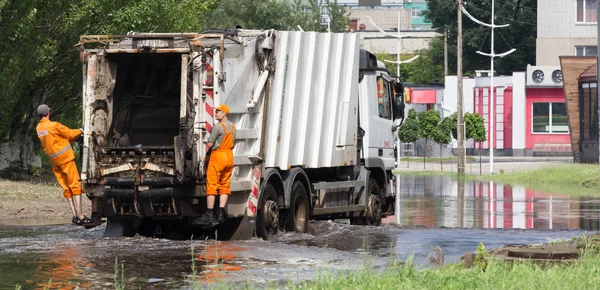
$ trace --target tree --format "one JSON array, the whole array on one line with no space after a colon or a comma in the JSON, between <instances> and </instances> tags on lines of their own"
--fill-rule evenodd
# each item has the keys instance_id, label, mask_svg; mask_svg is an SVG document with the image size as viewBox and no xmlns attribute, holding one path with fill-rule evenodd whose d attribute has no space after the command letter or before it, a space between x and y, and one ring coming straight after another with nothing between
<instances>
[{"instance_id":1,"label":"tree","mask_svg":"<svg viewBox=\"0 0 600 290\"><path fill-rule=\"evenodd\" d=\"M466 112L464 115L465 125L465 140L472 139L476 142L483 142L487 140L486 129L484 124L485 120L479 114ZM447 117L450 123L452 123L451 130L453 138L457 140L457 113L453 113L453 114ZM480 154L480 172L481 170L481 150L479 150Z\"/></svg>"},{"instance_id":2,"label":"tree","mask_svg":"<svg viewBox=\"0 0 600 290\"><path fill-rule=\"evenodd\" d=\"M440 122L440 113L435 110L429 110L418 113L418 122L421 132L421 137L425 139L425 142L423 146L424 153L423 155L424 167L425 169L426 157L426 147L430 140L434 138Z\"/></svg>"},{"instance_id":3,"label":"tree","mask_svg":"<svg viewBox=\"0 0 600 290\"><path fill-rule=\"evenodd\" d=\"M443 64L436 64L432 62L432 56L431 54L432 50L428 49L422 49L415 52L415 54L405 54L401 55L401 59L402 61L413 58L415 55L419 55L419 58L412 62L401 65L401 70L400 72L402 81L412 83L418 85L426 85L435 82L443 82L444 78L443 71ZM376 55L377 59L385 63L387 71L394 76L397 72L397 64L384 61L387 60L397 61L397 57L387 53L377 53Z\"/></svg>"},{"instance_id":4,"label":"tree","mask_svg":"<svg viewBox=\"0 0 600 290\"><path fill-rule=\"evenodd\" d=\"M34 131L37 120L35 109L40 103L46 103L53 109L52 118L74 128L81 124L81 91L82 83L81 70L82 66L77 52L72 49L82 34L125 34L130 31L153 32L189 32L200 31L203 27L205 17L214 7L218 0L123 0L119 1L99 0L82 0L60 1L30 0L8 1L0 1L0 85L0 142L11 142L19 146L19 167L26 170L31 154L30 149L40 146Z\"/></svg>"},{"instance_id":5,"label":"tree","mask_svg":"<svg viewBox=\"0 0 600 290\"><path fill-rule=\"evenodd\" d=\"M206 26L210 28L227 29L233 29L236 25L240 25L243 29L270 29L283 30L298 29L292 26L296 21L295 17L299 17L295 13L294 7L289 2L274 0L222 0L218 7L206 18Z\"/></svg>"},{"instance_id":6,"label":"tree","mask_svg":"<svg viewBox=\"0 0 600 290\"><path fill-rule=\"evenodd\" d=\"M409 109L407 119L403 122L398 131L398 137L402 143L413 143L421 138L421 132L417 118L417 112L413 109ZM408 168L410 165L410 158L408 158ZM400 150L400 148L397 149Z\"/></svg>"},{"instance_id":7,"label":"tree","mask_svg":"<svg viewBox=\"0 0 600 290\"><path fill-rule=\"evenodd\" d=\"M495 51L500 52L508 51L512 48L518 49L509 56L504 58L496 58L495 63L495 69L498 74L507 74L517 70L523 70L528 64L535 63L536 57L536 44L537 26L535 22L537 18L537 0L510 0L506 1L496 1L496 24L510 24L510 27L496 30ZM490 28L479 25L464 16L463 23L463 37L464 41L463 50L463 68L467 75L473 75L475 70L489 67L489 58L475 53L479 50L489 53L490 41ZM448 39L449 71L456 71L456 43L457 35L456 24L457 20L456 1L440 0L427 0L428 10L423 12L426 20L431 22L434 29L441 33L448 30ZM490 22L491 14L491 0L472 0L463 5L474 17L484 22ZM443 63L443 41L436 42L432 41L429 49L432 50L433 63L438 64Z\"/></svg>"},{"instance_id":8,"label":"tree","mask_svg":"<svg viewBox=\"0 0 600 290\"><path fill-rule=\"evenodd\" d=\"M466 138L469 139L473 138L475 142L479 142L481 147L481 143L487 140L486 130L484 124L485 120L481 116L476 113L470 114L472 113L465 113L465 126L467 131ZM480 156L480 175L481 173L481 149L479 150Z\"/></svg>"},{"instance_id":9,"label":"tree","mask_svg":"<svg viewBox=\"0 0 600 290\"><path fill-rule=\"evenodd\" d=\"M440 155L441 169L443 172L443 157L442 153L443 145L449 144L452 140L451 136L452 132L451 131L453 126L456 126L456 123L452 123L452 120L446 116L439 124L434 132L433 137L434 142L438 143L440 147Z\"/></svg>"},{"instance_id":10,"label":"tree","mask_svg":"<svg viewBox=\"0 0 600 290\"><path fill-rule=\"evenodd\" d=\"M300 0L289 1L271 0L222 0L218 7L210 14L206 21L207 27L222 29L233 29L237 24L246 29L264 29L287 30L297 30L300 25L304 31L326 31L327 28L321 25L321 10L324 9L331 20L330 25L332 32L342 32L347 30L348 18L344 8L337 4L337 1L310 0L307 5L303 5Z\"/></svg>"}]
</instances>

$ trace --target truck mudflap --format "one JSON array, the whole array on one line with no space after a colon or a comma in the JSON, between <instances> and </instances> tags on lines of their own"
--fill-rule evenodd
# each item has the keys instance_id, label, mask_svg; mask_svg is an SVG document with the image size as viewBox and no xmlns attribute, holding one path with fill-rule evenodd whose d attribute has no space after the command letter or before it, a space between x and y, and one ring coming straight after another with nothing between
<instances>
[{"instance_id":1,"label":"truck mudflap","mask_svg":"<svg viewBox=\"0 0 600 290\"><path fill-rule=\"evenodd\" d=\"M249 217L256 217L257 212L258 200L258 196L259 192L260 184L261 171L259 167L255 167L253 170L252 179L252 189L248 199L246 215Z\"/></svg>"}]
</instances>

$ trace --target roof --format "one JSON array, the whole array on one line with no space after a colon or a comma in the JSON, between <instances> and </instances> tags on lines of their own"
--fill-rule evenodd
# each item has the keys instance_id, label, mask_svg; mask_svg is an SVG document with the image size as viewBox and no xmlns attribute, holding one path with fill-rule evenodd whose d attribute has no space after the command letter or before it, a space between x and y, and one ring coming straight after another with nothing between
<instances>
[{"instance_id":1,"label":"roof","mask_svg":"<svg viewBox=\"0 0 600 290\"><path fill-rule=\"evenodd\" d=\"M579 81L582 82L588 82L593 81L591 82L597 81L597 64L594 64L585 70L579 77Z\"/></svg>"}]
</instances>

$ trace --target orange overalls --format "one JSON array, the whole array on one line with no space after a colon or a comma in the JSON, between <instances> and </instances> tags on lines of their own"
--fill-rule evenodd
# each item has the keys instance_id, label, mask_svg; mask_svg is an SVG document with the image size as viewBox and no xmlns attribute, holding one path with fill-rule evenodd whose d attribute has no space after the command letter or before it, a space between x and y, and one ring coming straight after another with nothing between
<instances>
[{"instance_id":1,"label":"orange overalls","mask_svg":"<svg viewBox=\"0 0 600 290\"><path fill-rule=\"evenodd\" d=\"M210 156L207 173L207 186L206 195L228 194L227 195L231 194L230 187L230 182L233 169L233 151L234 139L233 134L235 129L232 122L231 132L227 132L226 125L219 123L223 128L224 132L224 136L222 141L217 149L213 150Z\"/></svg>"},{"instance_id":2,"label":"orange overalls","mask_svg":"<svg viewBox=\"0 0 600 290\"><path fill-rule=\"evenodd\" d=\"M52 163L52 169L62 189L65 198L71 198L82 193L82 188L79 175L74 160L74 153L71 147L70 143L75 141L83 132L78 129L70 129L63 125L57 122L53 122L47 119L42 119L38 124L36 130L44 151Z\"/></svg>"}]
</instances>

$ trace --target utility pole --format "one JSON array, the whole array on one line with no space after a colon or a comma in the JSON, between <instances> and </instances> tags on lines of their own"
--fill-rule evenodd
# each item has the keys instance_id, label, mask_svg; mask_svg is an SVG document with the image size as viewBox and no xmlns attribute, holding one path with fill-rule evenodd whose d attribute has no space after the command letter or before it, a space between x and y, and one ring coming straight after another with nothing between
<instances>
[{"instance_id":1,"label":"utility pole","mask_svg":"<svg viewBox=\"0 0 600 290\"><path fill-rule=\"evenodd\" d=\"M491 61L490 78L490 85L489 102L490 114L488 119L489 123L490 141L488 139L490 160L490 174L494 173L493 164L494 152L496 136L494 128L496 111L495 104L495 100L497 96L495 92L494 81L494 57L503 57L512 53L517 49L513 49L501 54L496 54L494 50L494 29L497 28L508 27L510 24L498 25L495 24L495 0L492 0L492 14L491 25L478 20L469 14L467 10L461 5L461 10L472 20L478 24L491 28L491 50L489 54L480 51L476 51L478 54L490 57Z\"/></svg>"},{"instance_id":2,"label":"utility pole","mask_svg":"<svg viewBox=\"0 0 600 290\"><path fill-rule=\"evenodd\" d=\"M458 162L457 169L459 176L465 176L466 158L466 154L464 140L465 142L465 136L463 114L463 82L462 59L462 9L461 11L462 4L462 0L457 0L458 25L457 44L457 77L458 83L457 87L458 97L457 108L458 122L457 126L458 148Z\"/></svg>"},{"instance_id":3,"label":"utility pole","mask_svg":"<svg viewBox=\"0 0 600 290\"><path fill-rule=\"evenodd\" d=\"M447 76L448 74L448 58L447 39L447 28L444 28L444 76Z\"/></svg>"}]
</instances>

